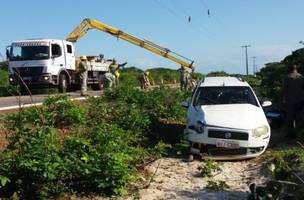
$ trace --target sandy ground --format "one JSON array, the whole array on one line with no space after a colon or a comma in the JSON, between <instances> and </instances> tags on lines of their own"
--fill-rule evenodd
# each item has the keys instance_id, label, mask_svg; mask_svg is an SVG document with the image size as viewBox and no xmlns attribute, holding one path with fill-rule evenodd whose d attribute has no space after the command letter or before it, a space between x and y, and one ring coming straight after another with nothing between
<instances>
[{"instance_id":1,"label":"sandy ground","mask_svg":"<svg viewBox=\"0 0 304 200\"><path fill-rule=\"evenodd\" d=\"M266 174L265 162L262 161L258 158L244 161L220 162L223 171L210 178L204 178L200 177L198 167L203 161L196 160L192 162L186 162L181 159L175 158L163 158L146 167L151 174L157 169L157 171L150 185L147 189L143 189L139 191L139 199L146 200L184 199L182 200L193 199L215 200L219 199L224 200L237 199L235 200L243 199L247 199L249 191L248 184L253 183L262 184L265 180L264 174ZM214 180L212 181L220 180L225 181L229 188L224 191L214 191L205 189L208 180Z\"/></svg>"},{"instance_id":2,"label":"sandy ground","mask_svg":"<svg viewBox=\"0 0 304 200\"><path fill-rule=\"evenodd\" d=\"M163 200L167 199L188 200L192 199L199 200L236 200L247 199L249 192L249 185L254 182L258 185L265 183L267 174L268 173L267 158L271 152L269 150L283 147L288 148L288 146L296 146L296 140L285 141L284 134L285 131L281 129L272 132L271 141L267 151L261 156L250 160L234 161L225 161L219 162L223 171L210 178L204 178L199 176L199 171L197 168L201 165L203 161L196 159L192 162L186 162L181 158L166 157L154 162L145 168L151 174L157 170L153 180L148 188L139 190L138 198L142 200ZM206 189L207 182L208 180L219 181L219 180L224 181L230 187L224 191L214 191Z\"/></svg>"}]
</instances>

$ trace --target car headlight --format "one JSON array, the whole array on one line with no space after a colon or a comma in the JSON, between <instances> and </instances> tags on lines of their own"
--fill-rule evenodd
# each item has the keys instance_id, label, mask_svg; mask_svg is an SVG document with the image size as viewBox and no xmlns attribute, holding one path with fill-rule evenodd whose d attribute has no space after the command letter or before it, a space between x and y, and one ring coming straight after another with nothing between
<instances>
[{"instance_id":1,"label":"car headlight","mask_svg":"<svg viewBox=\"0 0 304 200\"><path fill-rule=\"evenodd\" d=\"M252 135L253 137L258 138L262 136L267 134L269 130L269 129L267 125L263 125L263 126L258 127L254 129L253 130Z\"/></svg>"},{"instance_id":2,"label":"car headlight","mask_svg":"<svg viewBox=\"0 0 304 200\"><path fill-rule=\"evenodd\" d=\"M205 125L205 124L200 121L197 121L195 128L196 132L200 133L204 133Z\"/></svg>"}]
</instances>

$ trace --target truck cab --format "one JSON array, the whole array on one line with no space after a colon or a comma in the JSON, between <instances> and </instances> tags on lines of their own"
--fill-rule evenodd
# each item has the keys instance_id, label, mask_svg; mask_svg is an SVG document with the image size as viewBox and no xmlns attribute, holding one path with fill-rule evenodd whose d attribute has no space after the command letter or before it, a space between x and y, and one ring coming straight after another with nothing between
<instances>
[{"instance_id":1,"label":"truck cab","mask_svg":"<svg viewBox=\"0 0 304 200\"><path fill-rule=\"evenodd\" d=\"M59 78L60 74L65 74L66 78L68 77L70 73L69 71L75 71L75 58L74 47L72 43L67 41L62 40L48 39L36 39L34 40L28 40L14 41L11 45L7 47L6 54L9 61L9 80L11 84L18 84L20 78L22 78L25 83L29 85L46 84L55 85L59 85Z\"/></svg>"}]
</instances>

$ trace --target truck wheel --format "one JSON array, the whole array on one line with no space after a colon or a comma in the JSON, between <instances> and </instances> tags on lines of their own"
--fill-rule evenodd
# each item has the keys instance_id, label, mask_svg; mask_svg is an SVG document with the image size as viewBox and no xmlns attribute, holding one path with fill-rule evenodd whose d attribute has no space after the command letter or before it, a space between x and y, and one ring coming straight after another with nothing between
<instances>
[{"instance_id":1,"label":"truck wheel","mask_svg":"<svg viewBox=\"0 0 304 200\"><path fill-rule=\"evenodd\" d=\"M65 93L67 90L68 81L67 83L67 77L65 73L61 73L59 76L59 86L58 88L60 93Z\"/></svg>"}]
</instances>

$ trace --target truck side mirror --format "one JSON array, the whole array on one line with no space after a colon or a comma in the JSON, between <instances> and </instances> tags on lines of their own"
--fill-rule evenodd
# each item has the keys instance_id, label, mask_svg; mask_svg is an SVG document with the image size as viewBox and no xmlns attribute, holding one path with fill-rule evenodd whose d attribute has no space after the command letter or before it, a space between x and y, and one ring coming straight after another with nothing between
<instances>
[{"instance_id":1,"label":"truck side mirror","mask_svg":"<svg viewBox=\"0 0 304 200\"><path fill-rule=\"evenodd\" d=\"M10 47L9 45L6 49L6 57L9 61L10 55Z\"/></svg>"}]
</instances>

